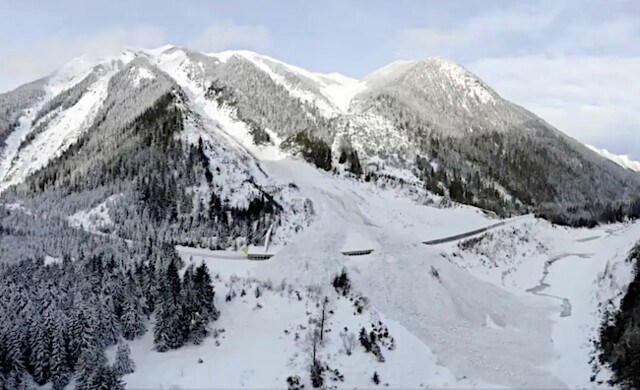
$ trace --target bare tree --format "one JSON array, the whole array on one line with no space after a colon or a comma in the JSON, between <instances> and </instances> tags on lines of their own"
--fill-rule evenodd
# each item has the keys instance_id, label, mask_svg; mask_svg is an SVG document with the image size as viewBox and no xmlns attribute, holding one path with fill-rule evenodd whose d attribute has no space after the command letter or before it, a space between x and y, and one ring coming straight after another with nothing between
<instances>
[{"instance_id":1,"label":"bare tree","mask_svg":"<svg viewBox=\"0 0 640 390\"><path fill-rule=\"evenodd\" d=\"M328 297L325 297L322 302L321 309L320 321L319 325L320 335L320 342L322 343L324 340L325 323L327 318L328 306L329 301Z\"/></svg>"},{"instance_id":2,"label":"bare tree","mask_svg":"<svg viewBox=\"0 0 640 390\"><path fill-rule=\"evenodd\" d=\"M309 319L310 326L307 338L307 342L309 349L311 363L310 364L310 377L314 389L322 386L324 382L324 376L325 366L321 361L319 357L319 351L323 344L326 324L330 313L329 310L329 298L325 296L319 306L320 311L318 315Z\"/></svg>"},{"instance_id":3,"label":"bare tree","mask_svg":"<svg viewBox=\"0 0 640 390\"><path fill-rule=\"evenodd\" d=\"M318 351L321 346L321 335L319 326L315 326L310 328L308 335L308 339L310 347L311 362L310 367L310 377L313 388L318 388L322 386L324 381L323 373L324 369L318 357Z\"/></svg>"}]
</instances>

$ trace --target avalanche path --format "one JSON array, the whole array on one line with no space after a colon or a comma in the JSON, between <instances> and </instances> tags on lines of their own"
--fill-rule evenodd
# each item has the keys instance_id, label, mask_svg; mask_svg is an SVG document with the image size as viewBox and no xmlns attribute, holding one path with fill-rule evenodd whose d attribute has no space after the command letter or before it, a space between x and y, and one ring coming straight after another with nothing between
<instances>
[{"instance_id":1,"label":"avalanche path","mask_svg":"<svg viewBox=\"0 0 640 390\"><path fill-rule=\"evenodd\" d=\"M542 367L553 358L550 315L555 309L545 300L525 294L515 294L480 279L450 262L435 249L421 244L423 235L450 235L487 226L489 219L477 210L463 207L446 210L418 205L405 198L364 183L343 179L318 170L300 161L284 159L277 161L262 161L269 176L296 183L303 195L313 200L316 216L312 225L295 238L269 261L260 264L252 270L257 277L307 284L329 285L331 277L346 267L354 282L355 288L368 297L372 306L413 333L438 356L440 362L461 379L512 387L560 388L566 385ZM360 246L373 248L374 252L365 259L347 258L340 253L348 237L356 235L361 240ZM429 270L437 269L437 277Z\"/></svg>"}]
</instances>

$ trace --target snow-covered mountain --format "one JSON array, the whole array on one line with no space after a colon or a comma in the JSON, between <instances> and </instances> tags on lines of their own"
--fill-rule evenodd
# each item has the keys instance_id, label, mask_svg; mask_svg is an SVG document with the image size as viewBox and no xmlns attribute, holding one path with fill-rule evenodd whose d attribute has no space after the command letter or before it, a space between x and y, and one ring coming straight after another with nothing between
<instances>
[{"instance_id":1,"label":"snow-covered mountain","mask_svg":"<svg viewBox=\"0 0 640 390\"><path fill-rule=\"evenodd\" d=\"M432 191L449 196L458 201L506 213L544 204L575 203L614 199L638 189L639 179L571 139L528 111L503 99L487 85L460 65L441 59L396 62L375 72L359 81L335 74L317 74L252 52L234 51L207 54L176 47L164 47L151 50L129 50L116 57L94 62L79 58L48 78L3 95L1 99L4 115L0 167L0 189L21 182L64 151L93 126L108 100L118 100L117 96L106 97L110 79L122 72L137 72L131 84L133 88L153 82L153 73L161 70L184 95L186 107L208 121L213 120L243 134L242 145L251 150L256 145L270 153L301 153L305 159L325 169L343 168L359 174L384 175L421 182ZM132 61L146 64L142 67L128 67ZM457 188L460 183L465 187L462 193Z\"/></svg>"},{"instance_id":2,"label":"snow-covered mountain","mask_svg":"<svg viewBox=\"0 0 640 390\"><path fill-rule=\"evenodd\" d=\"M170 46L149 50L127 50L109 59L79 58L54 74L0 96L0 347L0 385L26 388L30 380L60 388L109 380L115 390L120 378L132 388L316 387L320 376L325 387L559 388L592 386L612 376L605 365L594 373L595 346L604 308L617 308L634 276L629 252L640 233L640 224L628 221L589 229L560 227L530 215L501 220L491 212L522 214L543 205L585 204L621 201L640 187L638 175L604 158L498 94L463 67L441 59L396 62L360 80L310 72L252 52L205 53ZM254 255L274 254L267 261L251 261L242 248ZM367 252L361 256L346 257L347 250ZM625 220L621 208L613 208L619 221ZM133 371L126 355L136 362Z\"/></svg>"}]
</instances>

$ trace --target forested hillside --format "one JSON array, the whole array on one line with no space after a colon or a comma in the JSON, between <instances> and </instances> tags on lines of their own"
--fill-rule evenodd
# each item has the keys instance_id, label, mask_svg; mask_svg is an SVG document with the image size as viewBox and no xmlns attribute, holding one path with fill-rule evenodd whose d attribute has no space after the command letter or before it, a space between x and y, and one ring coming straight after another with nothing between
<instances>
[{"instance_id":1,"label":"forested hillside","mask_svg":"<svg viewBox=\"0 0 640 390\"><path fill-rule=\"evenodd\" d=\"M618 386L623 389L637 389L640 385L640 333L640 243L636 243L635 247L630 252L627 261L632 263L632 269L633 275L632 280L626 292L622 298L619 308L609 308L605 313L601 327L599 337L595 344L599 362L612 370L613 376L608 385Z\"/></svg>"},{"instance_id":2,"label":"forested hillside","mask_svg":"<svg viewBox=\"0 0 640 390\"><path fill-rule=\"evenodd\" d=\"M427 187L436 192L447 193L452 199L503 213L519 212L544 208L555 208L632 199L640 188L640 175L624 169L600 156L524 109L503 99L480 80L461 66L443 60L433 59L395 65L373 74L366 79L372 87L355 96L352 105L359 110L388 118L408 142L399 145L389 144L389 150L408 155L415 154L418 164L412 166L413 160L406 158L396 164L416 167Z\"/></svg>"},{"instance_id":3,"label":"forested hillside","mask_svg":"<svg viewBox=\"0 0 640 390\"><path fill-rule=\"evenodd\" d=\"M71 227L63 220L56 218L42 219L28 214L21 210L9 210L0 206L0 352L0 389L33 389L50 381L54 389L62 389L73 380L77 389L125 389L121 377L133 371L135 366L129 355L127 343L152 330L159 351L176 348L186 343L200 343L207 334L207 324L219 315L212 303L213 292L207 267L190 268L180 277L177 270L184 265L172 246L132 242L94 235ZM109 364L104 354L104 348L120 343L114 364ZM156 319L153 329L147 329L148 320L154 314Z\"/></svg>"},{"instance_id":4,"label":"forested hillside","mask_svg":"<svg viewBox=\"0 0 640 390\"><path fill-rule=\"evenodd\" d=\"M189 109L181 88L162 72L154 68L143 58L130 63L110 80L108 96L94 124L79 140L47 166L29 177L24 183L5 194L8 200L25 198L38 209L45 210L53 203L59 215L70 215L87 206L93 206L110 196L117 195L115 207L110 208L114 234L121 237L139 240L150 238L174 244L196 244L219 248L234 246L236 237L251 243L259 242L272 224L278 225L281 206L270 193L266 192L243 163L245 157L236 153L235 160L224 162L219 155L233 153L222 145L205 142L201 136L185 138L181 135L197 125L198 116ZM140 67L148 69L154 77L141 80L137 86L132 85ZM270 192L282 191L270 184ZM50 103L51 108L59 103Z\"/></svg>"}]
</instances>

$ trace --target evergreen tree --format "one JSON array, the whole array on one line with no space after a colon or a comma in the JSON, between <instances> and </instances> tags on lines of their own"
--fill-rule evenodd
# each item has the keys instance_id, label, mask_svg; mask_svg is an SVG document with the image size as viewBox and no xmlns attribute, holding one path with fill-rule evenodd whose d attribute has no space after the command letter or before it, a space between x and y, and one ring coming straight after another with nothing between
<instances>
[{"instance_id":1,"label":"evergreen tree","mask_svg":"<svg viewBox=\"0 0 640 390\"><path fill-rule=\"evenodd\" d=\"M165 303L164 299L161 299L158 305L156 316L156 320L154 328L154 344L157 351L164 352L174 347L174 345L171 332L169 319L170 313L167 312L171 310L168 303Z\"/></svg>"},{"instance_id":2,"label":"evergreen tree","mask_svg":"<svg viewBox=\"0 0 640 390\"><path fill-rule=\"evenodd\" d=\"M157 279L156 268L156 261L150 258L148 266L143 267L144 273L144 277L143 284L142 288L148 305L149 311L152 312L155 310L155 304L159 294L159 284Z\"/></svg>"},{"instance_id":3,"label":"evergreen tree","mask_svg":"<svg viewBox=\"0 0 640 390\"><path fill-rule=\"evenodd\" d=\"M42 318L37 324L33 331L32 336L31 345L30 364L33 368L33 375L36 382L42 385L48 381L50 376L49 365L49 352L51 349L51 336L45 326Z\"/></svg>"},{"instance_id":4,"label":"evergreen tree","mask_svg":"<svg viewBox=\"0 0 640 390\"><path fill-rule=\"evenodd\" d=\"M53 336L51 354L49 359L49 363L51 371L51 379L54 390L62 390L69 381L69 372L67 356L67 347L64 335L64 330L60 315L55 327Z\"/></svg>"},{"instance_id":5,"label":"evergreen tree","mask_svg":"<svg viewBox=\"0 0 640 390\"><path fill-rule=\"evenodd\" d=\"M102 370L106 365L107 361L102 350L95 348L90 348L83 351L78 362L75 372L76 389L81 390L94 390L101 379L100 375Z\"/></svg>"},{"instance_id":6,"label":"evergreen tree","mask_svg":"<svg viewBox=\"0 0 640 390\"><path fill-rule=\"evenodd\" d=\"M372 380L375 385L379 385L380 383L380 379L378 374L375 370L372 379Z\"/></svg>"},{"instance_id":7,"label":"evergreen tree","mask_svg":"<svg viewBox=\"0 0 640 390\"><path fill-rule=\"evenodd\" d=\"M119 343L117 349L116 358L113 366L113 370L116 375L120 377L127 374L135 372L135 364L130 355L130 349L128 343Z\"/></svg>"},{"instance_id":8,"label":"evergreen tree","mask_svg":"<svg viewBox=\"0 0 640 390\"><path fill-rule=\"evenodd\" d=\"M372 344L368 334L367 333L364 327L362 327L359 333L359 340L361 344L364 348L366 352L370 352L372 349Z\"/></svg>"},{"instance_id":9,"label":"evergreen tree","mask_svg":"<svg viewBox=\"0 0 640 390\"><path fill-rule=\"evenodd\" d=\"M122 317L121 316L122 333L124 338L128 340L132 340L144 334L146 330L141 307L133 298L127 298L124 303Z\"/></svg>"},{"instance_id":10,"label":"evergreen tree","mask_svg":"<svg viewBox=\"0 0 640 390\"><path fill-rule=\"evenodd\" d=\"M106 365L102 365L96 370L95 374L92 379L91 388L98 390L125 390L125 385L120 376L116 373L114 369Z\"/></svg>"},{"instance_id":11,"label":"evergreen tree","mask_svg":"<svg viewBox=\"0 0 640 390\"><path fill-rule=\"evenodd\" d=\"M96 318L99 322L99 326L98 330L99 334L99 340L102 346L108 346L116 343L119 337L122 332L120 322L116 314L113 300L111 296L101 297L101 303L98 307L98 315Z\"/></svg>"},{"instance_id":12,"label":"evergreen tree","mask_svg":"<svg viewBox=\"0 0 640 390\"><path fill-rule=\"evenodd\" d=\"M199 344L207 334L207 327L210 321L217 319L218 313L214 304L214 293L212 285L212 281L205 264L203 262L195 271L192 275L193 282L192 286L194 294L194 301L192 307L192 311L191 332L190 337L192 342Z\"/></svg>"},{"instance_id":13,"label":"evergreen tree","mask_svg":"<svg viewBox=\"0 0 640 390\"><path fill-rule=\"evenodd\" d=\"M8 366L1 371L8 372L12 370L21 371L26 369L25 352L27 351L26 332L25 324L20 321L16 318L8 321L3 326L11 328L8 330L2 329L3 334L6 330L8 336L3 339L0 336L0 358L5 355L3 360Z\"/></svg>"},{"instance_id":14,"label":"evergreen tree","mask_svg":"<svg viewBox=\"0 0 640 390\"><path fill-rule=\"evenodd\" d=\"M158 351L162 352L171 349L178 348L183 345L188 333L188 319L183 312L183 301L181 293L182 289L177 267L173 258L169 263L163 278L163 283L157 307L156 322L154 330L154 343Z\"/></svg>"},{"instance_id":15,"label":"evergreen tree","mask_svg":"<svg viewBox=\"0 0 640 390\"><path fill-rule=\"evenodd\" d=\"M161 296L171 310L162 310L172 332L171 348L176 348L184 343L190 330L185 323L185 316L181 314L185 304L178 269L180 260L172 247L144 246L135 241L128 243L92 235L70 227L54 218L42 219L26 214L10 214L0 205L0 229L7 240L0 240L0 252L19 261L0 262L0 374L1 388L18 389L33 387L35 378L40 385L50 382L53 389L63 389L74 375L79 389L94 389L101 385L117 389L122 385L105 366L104 348L123 337L137 337L144 333L144 315L148 314L144 287L146 270L139 264L160 264L158 259L169 258L167 268L157 275L158 285L163 287ZM193 269L189 282L193 302L197 307L198 297L194 282L196 273ZM53 253L64 261L44 266L44 253ZM162 315L155 313L160 320Z\"/></svg>"},{"instance_id":16,"label":"evergreen tree","mask_svg":"<svg viewBox=\"0 0 640 390\"><path fill-rule=\"evenodd\" d=\"M1 374L0 376L0 389L7 390L37 390L39 386L33 379L26 370L21 369L9 372L5 380Z\"/></svg>"}]
</instances>

